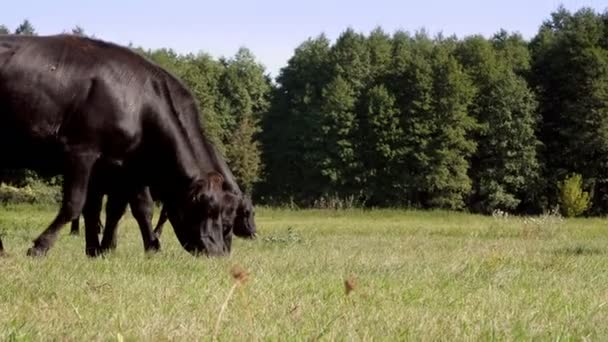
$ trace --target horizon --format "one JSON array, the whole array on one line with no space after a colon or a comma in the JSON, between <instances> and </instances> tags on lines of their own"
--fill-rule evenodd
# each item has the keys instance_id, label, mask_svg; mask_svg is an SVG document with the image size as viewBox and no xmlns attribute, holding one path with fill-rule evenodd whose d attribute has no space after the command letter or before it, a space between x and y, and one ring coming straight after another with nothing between
<instances>
[{"instance_id":1,"label":"horizon","mask_svg":"<svg viewBox=\"0 0 608 342\"><path fill-rule=\"evenodd\" d=\"M516 0L509 3L489 3L479 0L468 0L456 4L443 0L432 0L417 5L399 4L395 1L380 0L368 5L356 0L345 5L339 2L326 3L316 0L303 4L287 4L274 0L266 0L255 3L238 1L208 4L197 3L193 0L165 3L156 0L145 3L136 0L125 4L114 0L104 3L83 4L75 0L62 0L52 3L38 3L29 0L10 4L0 15L0 23L12 31L25 20L29 20L38 35L51 35L69 31L76 26L82 27L87 35L126 46L130 44L147 49L168 48L180 54L205 53L216 59L233 57L241 46L249 49L271 78L275 79L297 47L308 39L324 35L333 43L341 33L350 28L359 33L368 34L378 26L391 35L398 31L410 32L425 31L432 37L439 35L462 37L473 35L489 37L503 29L510 33L518 33L527 41L537 33L539 27L561 6L572 13L586 6L601 14L608 10L608 4L598 0L538 1L531 4L521 0ZM141 8L147 8L148 14L142 14Z\"/></svg>"}]
</instances>

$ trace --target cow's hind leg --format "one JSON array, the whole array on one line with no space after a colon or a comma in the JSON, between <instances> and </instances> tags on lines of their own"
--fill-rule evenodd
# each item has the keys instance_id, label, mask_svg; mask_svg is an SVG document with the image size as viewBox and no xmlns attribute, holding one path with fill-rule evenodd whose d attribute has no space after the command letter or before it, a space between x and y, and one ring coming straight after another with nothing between
<instances>
[{"instance_id":1,"label":"cow's hind leg","mask_svg":"<svg viewBox=\"0 0 608 342\"><path fill-rule=\"evenodd\" d=\"M154 230L155 235L158 239L162 234L164 225L168 219L168 214L167 210L165 206L164 205L161 209L161 210L157 224Z\"/></svg>"},{"instance_id":2,"label":"cow's hind leg","mask_svg":"<svg viewBox=\"0 0 608 342\"><path fill-rule=\"evenodd\" d=\"M106 205L106 221L101 244L102 253L111 249L115 249L117 245L116 231L118 223L122 216L124 215L128 202L125 196L116 194L108 195Z\"/></svg>"},{"instance_id":3,"label":"cow's hind leg","mask_svg":"<svg viewBox=\"0 0 608 342\"><path fill-rule=\"evenodd\" d=\"M81 213L84 206L87 195L88 185L93 165L98 158L98 154L94 153L87 152L83 153L75 153L68 156L66 167L64 174L63 198L61 207L56 217L43 233L40 234L33 242L33 247L27 250L27 255L32 256L44 256L53 245L61 228L67 223L78 218Z\"/></svg>"},{"instance_id":4,"label":"cow's hind leg","mask_svg":"<svg viewBox=\"0 0 608 342\"><path fill-rule=\"evenodd\" d=\"M79 235L79 219L76 219L71 222L71 227L70 234L75 236ZM103 226L101 223L101 221L98 221L97 226L97 230L98 234L101 234Z\"/></svg>"},{"instance_id":5,"label":"cow's hind leg","mask_svg":"<svg viewBox=\"0 0 608 342\"><path fill-rule=\"evenodd\" d=\"M153 213L154 203L148 188L146 188L132 196L130 203L132 213L138 224L141 232L144 248L146 252L152 251L153 252L160 250L160 243L152 228L152 222L151 224Z\"/></svg>"},{"instance_id":6,"label":"cow's hind leg","mask_svg":"<svg viewBox=\"0 0 608 342\"><path fill-rule=\"evenodd\" d=\"M79 218L72 220L71 224L71 228L70 233L72 235L79 235Z\"/></svg>"}]
</instances>

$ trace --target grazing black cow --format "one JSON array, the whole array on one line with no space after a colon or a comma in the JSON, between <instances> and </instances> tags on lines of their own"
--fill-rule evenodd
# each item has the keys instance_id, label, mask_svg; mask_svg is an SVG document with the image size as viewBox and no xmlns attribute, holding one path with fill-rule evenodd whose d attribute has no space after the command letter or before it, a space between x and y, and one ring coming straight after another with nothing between
<instances>
[{"instance_id":1,"label":"grazing black cow","mask_svg":"<svg viewBox=\"0 0 608 342\"><path fill-rule=\"evenodd\" d=\"M125 203L144 191L146 186L155 191L167 209L168 217L182 246L192 254L223 255L226 249L221 212L221 201L225 195L223 177L210 169L202 169L198 161L200 148L192 142L204 140L199 120L183 122L176 113L185 107L194 106L194 100L185 87L161 68L126 48L102 41L69 35L33 36L0 35L0 168L23 167L33 169L45 174L64 174L63 200L57 216L28 251L28 255L44 255L53 246L60 228L83 213L90 225L85 225L87 255L97 255L100 249L95 223L86 217L93 218L97 207L87 197L95 192L109 192ZM99 177L110 179L111 189L101 189L90 192Z\"/></svg>"}]
</instances>

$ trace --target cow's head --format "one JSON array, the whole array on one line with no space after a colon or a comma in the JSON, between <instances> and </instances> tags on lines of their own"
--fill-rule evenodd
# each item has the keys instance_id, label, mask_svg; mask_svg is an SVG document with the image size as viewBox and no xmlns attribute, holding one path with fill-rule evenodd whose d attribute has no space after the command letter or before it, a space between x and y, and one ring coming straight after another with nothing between
<instances>
[{"instance_id":1,"label":"cow's head","mask_svg":"<svg viewBox=\"0 0 608 342\"><path fill-rule=\"evenodd\" d=\"M255 209L249 196L243 194L239 201L239 204L236 211L236 216L234 220L234 234L239 237L253 239L255 238L257 233L255 221Z\"/></svg>"},{"instance_id":2,"label":"cow's head","mask_svg":"<svg viewBox=\"0 0 608 342\"><path fill-rule=\"evenodd\" d=\"M231 250L232 236L235 235L242 238L254 239L256 235L256 226L253 218L255 213L251 201L248 197L244 197L225 190L218 198L220 202L221 212L221 219L223 230L224 252L229 254Z\"/></svg>"},{"instance_id":3,"label":"cow's head","mask_svg":"<svg viewBox=\"0 0 608 342\"><path fill-rule=\"evenodd\" d=\"M224 233L223 215L224 205L223 197L226 192L221 188L224 180L220 173L212 172L207 175L207 178L193 184L186 199L179 205L167 203L169 217L178 239L184 248L194 255L203 254L209 256L219 256L229 253L230 249L227 245L226 237Z\"/></svg>"},{"instance_id":4,"label":"cow's head","mask_svg":"<svg viewBox=\"0 0 608 342\"><path fill-rule=\"evenodd\" d=\"M225 249L228 254L231 250L231 245L233 232L234 222L236 218L239 205L240 201L240 197L233 193L229 192L225 192L222 196L221 204L222 208L222 219L224 235Z\"/></svg>"}]
</instances>

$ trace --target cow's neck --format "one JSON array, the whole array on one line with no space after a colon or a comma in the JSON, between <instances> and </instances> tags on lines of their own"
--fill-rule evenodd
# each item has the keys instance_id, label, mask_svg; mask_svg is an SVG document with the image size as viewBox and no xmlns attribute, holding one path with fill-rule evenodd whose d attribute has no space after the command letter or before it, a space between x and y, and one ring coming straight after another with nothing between
<instances>
[{"instance_id":1,"label":"cow's neck","mask_svg":"<svg viewBox=\"0 0 608 342\"><path fill-rule=\"evenodd\" d=\"M217 150L210 141L201 127L198 119L199 113L195 103L192 99L186 98L179 101L175 105L173 113L181 123L185 130L194 152L197 162L201 167L204 172L209 172L213 171L221 173L224 178L224 189L240 196L242 194L241 190L236 182L235 178L228 166Z\"/></svg>"},{"instance_id":2,"label":"cow's neck","mask_svg":"<svg viewBox=\"0 0 608 342\"><path fill-rule=\"evenodd\" d=\"M162 137L162 141L157 141L150 157L154 168L162 170L162 174L158 177L159 186L167 196L177 196L176 191L191 189L192 185L204 178L202 170L198 164L192 147L183 129L177 124L172 116L160 114L158 119L150 120L157 125L157 130L161 133L156 136ZM178 182L172 185L173 182L166 182L167 175ZM171 168L166 168L171 165L175 166Z\"/></svg>"}]
</instances>

